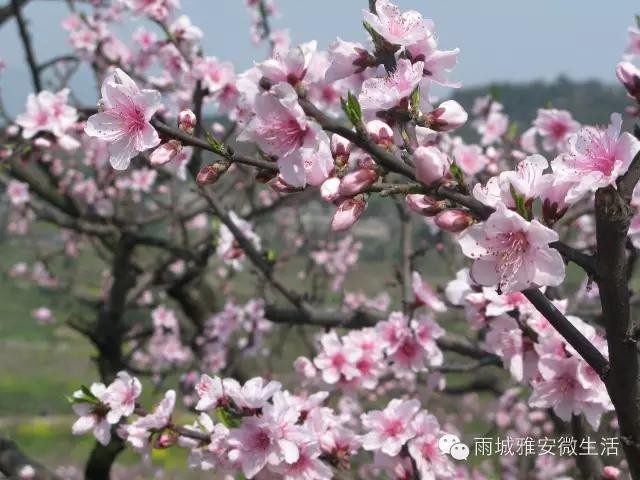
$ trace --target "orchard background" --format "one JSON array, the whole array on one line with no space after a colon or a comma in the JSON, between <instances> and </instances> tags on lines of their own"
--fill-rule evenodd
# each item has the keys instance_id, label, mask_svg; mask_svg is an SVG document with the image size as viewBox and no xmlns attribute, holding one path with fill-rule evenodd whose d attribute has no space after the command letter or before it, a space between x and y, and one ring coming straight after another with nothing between
<instances>
[{"instance_id":1,"label":"orchard background","mask_svg":"<svg viewBox=\"0 0 640 480\"><path fill-rule=\"evenodd\" d=\"M0 38L11 38L0 51L0 229L0 474L19 479L197 478L588 479L640 478L640 388L635 315L637 280L639 143L634 128L640 97L640 71L632 64L640 53L640 33L630 12L618 29L619 49L609 58L594 58L587 69L529 70L518 57L518 74L491 72L489 58L470 88L457 66L467 61L455 40L440 33L438 16L426 5L368 1L347 15L330 6L319 24L352 25L335 41L319 44L304 33L304 20L292 19L294 42L287 31L287 10L267 0L244 0L249 31L224 25L228 4L210 21L177 0L53 1L12 0L0 8ZM565 48L577 50L569 33L555 53L543 39L532 63L555 64ZM52 22L38 29L47 11L62 16L60 56L46 43ZM440 438L450 434L471 450L468 459L441 451ZM540 455L541 440L574 441L573 450ZM499 443L508 438L534 441L530 453ZM512 26L486 35L506 47ZM535 79L565 72L599 80ZM225 32L224 42L207 43L208 29ZM478 439L492 439L492 452L477 450ZM604 15L600 31L607 34L617 23ZM490 55L506 58L523 55L494 48Z\"/></svg>"}]
</instances>

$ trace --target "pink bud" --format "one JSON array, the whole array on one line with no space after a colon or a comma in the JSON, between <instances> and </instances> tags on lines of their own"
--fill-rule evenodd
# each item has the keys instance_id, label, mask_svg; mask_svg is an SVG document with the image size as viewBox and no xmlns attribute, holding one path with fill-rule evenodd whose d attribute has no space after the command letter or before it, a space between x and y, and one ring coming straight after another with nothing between
<instances>
[{"instance_id":1,"label":"pink bud","mask_svg":"<svg viewBox=\"0 0 640 480\"><path fill-rule=\"evenodd\" d=\"M49 149L51 146L51 142L48 140L42 137L38 137L33 142L35 147L42 149Z\"/></svg>"},{"instance_id":2,"label":"pink bud","mask_svg":"<svg viewBox=\"0 0 640 480\"><path fill-rule=\"evenodd\" d=\"M361 169L345 175L340 183L339 191L340 195L347 197L349 196L353 196L361 192L369 186L373 184L378 178L378 174L375 170L369 169Z\"/></svg>"},{"instance_id":3,"label":"pink bud","mask_svg":"<svg viewBox=\"0 0 640 480\"><path fill-rule=\"evenodd\" d=\"M453 233L457 233L462 231L472 224L473 220L469 213L461 209L449 209L439 213L435 218L436 225L443 230Z\"/></svg>"},{"instance_id":4,"label":"pink bud","mask_svg":"<svg viewBox=\"0 0 640 480\"><path fill-rule=\"evenodd\" d=\"M603 469L603 478L606 480L618 480L620 477L621 471L617 468L613 466L605 466Z\"/></svg>"},{"instance_id":5,"label":"pink bud","mask_svg":"<svg viewBox=\"0 0 640 480\"><path fill-rule=\"evenodd\" d=\"M430 217L440 213L443 209L446 202L433 199L427 195L419 194L410 194L405 197L406 205L414 212L424 216Z\"/></svg>"},{"instance_id":6,"label":"pink bud","mask_svg":"<svg viewBox=\"0 0 640 480\"><path fill-rule=\"evenodd\" d=\"M14 137L18 135L19 131L19 127L16 125L11 125L6 128L5 133L6 133L8 137Z\"/></svg>"},{"instance_id":7,"label":"pink bud","mask_svg":"<svg viewBox=\"0 0 640 480\"><path fill-rule=\"evenodd\" d=\"M382 121L377 119L371 121L366 124L366 128L367 132L371 137L374 142L382 146L387 147L393 145L394 141L394 136L393 131L389 125Z\"/></svg>"},{"instance_id":8,"label":"pink bud","mask_svg":"<svg viewBox=\"0 0 640 480\"><path fill-rule=\"evenodd\" d=\"M365 210L366 202L363 197L355 197L353 198L349 198L340 203L333 217L331 224L331 230L335 232L339 232L347 230L355 223Z\"/></svg>"},{"instance_id":9,"label":"pink bud","mask_svg":"<svg viewBox=\"0 0 640 480\"><path fill-rule=\"evenodd\" d=\"M629 62L620 62L616 67L616 74L619 80L626 89L630 96L636 98L640 95L640 71L636 66Z\"/></svg>"},{"instance_id":10,"label":"pink bud","mask_svg":"<svg viewBox=\"0 0 640 480\"><path fill-rule=\"evenodd\" d=\"M348 156L351 151L351 147L352 145L350 141L341 136L337 134L333 134L331 140L330 144L331 150L333 155L344 155Z\"/></svg>"},{"instance_id":11,"label":"pink bud","mask_svg":"<svg viewBox=\"0 0 640 480\"><path fill-rule=\"evenodd\" d=\"M178 438L176 434L172 433L163 433L157 437L154 447L158 449L164 449L169 447L173 445L177 442Z\"/></svg>"},{"instance_id":12,"label":"pink bud","mask_svg":"<svg viewBox=\"0 0 640 480\"><path fill-rule=\"evenodd\" d=\"M178 125L179 129L187 133L192 134L195 128L197 120L196 116L193 111L189 110L190 109L186 109L181 111L178 115Z\"/></svg>"},{"instance_id":13,"label":"pink bud","mask_svg":"<svg viewBox=\"0 0 640 480\"><path fill-rule=\"evenodd\" d=\"M443 132L453 130L458 128L465 124L468 118L468 114L460 104L453 100L447 100L434 110L427 115L427 122L429 127L434 130Z\"/></svg>"},{"instance_id":14,"label":"pink bud","mask_svg":"<svg viewBox=\"0 0 640 480\"><path fill-rule=\"evenodd\" d=\"M292 186L284 181L280 174L271 181L269 185L273 190L279 193L291 193L300 191L301 189L297 187Z\"/></svg>"},{"instance_id":15,"label":"pink bud","mask_svg":"<svg viewBox=\"0 0 640 480\"><path fill-rule=\"evenodd\" d=\"M218 179L221 173L216 169L214 164L210 164L212 165L207 165L201 168L196 177L196 182L199 186L203 186L215 183Z\"/></svg>"},{"instance_id":16,"label":"pink bud","mask_svg":"<svg viewBox=\"0 0 640 480\"><path fill-rule=\"evenodd\" d=\"M324 201L332 203L340 197L339 189L340 191L340 179L336 177L331 177L324 181L321 186L320 190L321 197Z\"/></svg>"},{"instance_id":17,"label":"pink bud","mask_svg":"<svg viewBox=\"0 0 640 480\"><path fill-rule=\"evenodd\" d=\"M182 149L182 144L178 141L174 140L170 140L170 141L161 145L154 150L151 154L149 160L152 165L157 166L165 164L172 160Z\"/></svg>"},{"instance_id":18,"label":"pink bud","mask_svg":"<svg viewBox=\"0 0 640 480\"><path fill-rule=\"evenodd\" d=\"M431 146L427 147L418 147L414 153L414 161L416 169L416 176L419 181L426 185L430 185L439 180L448 172L449 166L449 159L438 148Z\"/></svg>"}]
</instances>

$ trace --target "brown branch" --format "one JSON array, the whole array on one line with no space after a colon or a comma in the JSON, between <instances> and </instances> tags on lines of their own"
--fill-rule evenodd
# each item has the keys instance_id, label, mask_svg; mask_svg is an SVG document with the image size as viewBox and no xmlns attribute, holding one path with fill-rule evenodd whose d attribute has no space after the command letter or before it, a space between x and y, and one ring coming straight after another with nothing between
<instances>
[{"instance_id":1,"label":"brown branch","mask_svg":"<svg viewBox=\"0 0 640 480\"><path fill-rule=\"evenodd\" d=\"M26 456L19 448L16 443L9 439L0 437L0 473L8 477L17 479L22 478L29 478L33 480L63 480L58 476L39 463ZM22 469L33 469L34 475L28 477L20 475L25 471Z\"/></svg>"},{"instance_id":2,"label":"brown branch","mask_svg":"<svg viewBox=\"0 0 640 480\"><path fill-rule=\"evenodd\" d=\"M42 89L42 85L39 70L28 29L24 17L22 16L21 9L23 5L19 0L11 0L11 4L13 8L13 15L15 16L18 27L19 34L25 51L25 55L31 75L33 85L35 92L40 92Z\"/></svg>"},{"instance_id":3,"label":"brown branch","mask_svg":"<svg viewBox=\"0 0 640 480\"><path fill-rule=\"evenodd\" d=\"M156 118L151 119L152 125L160 132L174 139L180 140L185 145L191 146L211 152L219 156L223 156L207 142L195 136L186 133L176 128L170 127ZM248 165L274 172L280 171L275 163L257 159L233 153L227 157L222 157L233 163L239 163Z\"/></svg>"},{"instance_id":4,"label":"brown branch","mask_svg":"<svg viewBox=\"0 0 640 480\"><path fill-rule=\"evenodd\" d=\"M630 183L636 174L627 174L620 180L618 191L612 186L599 189L595 197L597 253L599 275L598 280L599 291L611 365L611 370L605 382L616 411L621 435L621 442L627 458L632 479L640 479L640 372L637 345L639 328L638 321L631 319L627 268L626 247L628 230L633 212L629 204L629 196L634 187ZM633 163L637 165L638 155Z\"/></svg>"}]
</instances>

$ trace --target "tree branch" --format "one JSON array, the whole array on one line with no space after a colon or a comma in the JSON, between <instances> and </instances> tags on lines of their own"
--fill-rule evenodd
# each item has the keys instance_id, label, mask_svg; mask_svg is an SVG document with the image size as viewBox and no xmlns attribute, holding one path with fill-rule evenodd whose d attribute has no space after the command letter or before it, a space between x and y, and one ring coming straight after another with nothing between
<instances>
[{"instance_id":1,"label":"tree branch","mask_svg":"<svg viewBox=\"0 0 640 480\"><path fill-rule=\"evenodd\" d=\"M34 461L26 456L12 440L0 437L0 472L9 478L13 478L17 479L24 478L28 478L34 480L62 480L60 477L51 472L39 463ZM28 477L24 475L25 469L29 470L33 469L33 476Z\"/></svg>"},{"instance_id":2,"label":"tree branch","mask_svg":"<svg viewBox=\"0 0 640 480\"><path fill-rule=\"evenodd\" d=\"M19 34L25 51L26 60L28 64L32 79L33 86L36 93L42 91L42 85L40 75L31 40L25 20L21 13L22 3L18 0L11 0L11 4L13 8L13 15L15 16L18 27Z\"/></svg>"},{"instance_id":3,"label":"tree branch","mask_svg":"<svg viewBox=\"0 0 640 480\"><path fill-rule=\"evenodd\" d=\"M637 175L629 173L622 178L618 190L611 186L599 189L595 197L597 253L599 275L598 280L599 291L611 365L611 370L605 382L617 414L621 437L621 442L627 458L632 478L640 480L640 371L637 346L638 322L631 319L627 267L626 248L627 236L632 214L628 200L633 187L630 182Z\"/></svg>"}]
</instances>

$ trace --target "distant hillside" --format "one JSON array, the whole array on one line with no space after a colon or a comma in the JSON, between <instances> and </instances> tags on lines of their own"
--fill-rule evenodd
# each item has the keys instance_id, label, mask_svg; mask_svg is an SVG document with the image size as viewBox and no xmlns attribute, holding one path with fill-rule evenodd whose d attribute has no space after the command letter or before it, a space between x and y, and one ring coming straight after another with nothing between
<instances>
[{"instance_id":1,"label":"distant hillside","mask_svg":"<svg viewBox=\"0 0 640 480\"><path fill-rule=\"evenodd\" d=\"M488 86L465 88L455 92L453 98L463 105L467 110L471 108L476 97L485 95L492 91L496 92L498 99L505 107L505 111L510 117L512 121L516 121L523 127L528 126L536 116L538 108L552 107L571 111L575 118L582 123L589 124L603 124L608 123L610 113L615 112L623 113L624 108L630 104L622 87L615 84L607 85L595 80L577 82L563 76L552 82L535 81L528 83L498 83Z\"/></svg>"}]
</instances>

